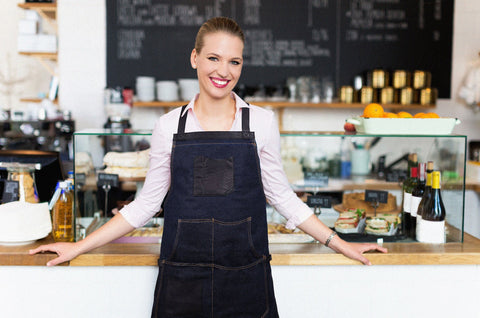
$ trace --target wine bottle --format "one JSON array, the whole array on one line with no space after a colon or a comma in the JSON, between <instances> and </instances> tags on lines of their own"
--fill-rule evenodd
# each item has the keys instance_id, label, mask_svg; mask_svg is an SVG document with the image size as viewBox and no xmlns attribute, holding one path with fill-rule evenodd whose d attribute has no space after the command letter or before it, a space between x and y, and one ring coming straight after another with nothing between
<instances>
[{"instance_id":1,"label":"wine bottle","mask_svg":"<svg viewBox=\"0 0 480 318\"><path fill-rule=\"evenodd\" d=\"M421 242L428 243L445 243L445 223L446 211L442 200L440 186L440 171L433 171L432 176L432 194L431 198L426 206L424 206L420 223L420 227L421 235L420 233Z\"/></svg>"},{"instance_id":2,"label":"wine bottle","mask_svg":"<svg viewBox=\"0 0 480 318\"><path fill-rule=\"evenodd\" d=\"M411 236L414 240L416 236L416 222L418 207L423 197L425 189L426 182L425 178L426 170L426 163L418 163L418 182L416 186L412 192L411 203L410 214Z\"/></svg>"},{"instance_id":3,"label":"wine bottle","mask_svg":"<svg viewBox=\"0 0 480 318\"><path fill-rule=\"evenodd\" d=\"M411 220L410 215L411 203L412 191L416 186L418 182L417 173L417 154L413 153L409 162L409 177L404 181L403 188L403 208L402 210L404 235L411 236Z\"/></svg>"},{"instance_id":4,"label":"wine bottle","mask_svg":"<svg viewBox=\"0 0 480 318\"><path fill-rule=\"evenodd\" d=\"M428 201L430 200L432 191L431 192L432 186L432 173L434 168L434 164L433 161L428 161L426 169L426 179L425 190L422 199L419 204L417 209L416 226L416 237L417 241L421 240L420 236L421 234L420 227L420 223L422 216L423 211L425 206L428 205Z\"/></svg>"}]
</instances>

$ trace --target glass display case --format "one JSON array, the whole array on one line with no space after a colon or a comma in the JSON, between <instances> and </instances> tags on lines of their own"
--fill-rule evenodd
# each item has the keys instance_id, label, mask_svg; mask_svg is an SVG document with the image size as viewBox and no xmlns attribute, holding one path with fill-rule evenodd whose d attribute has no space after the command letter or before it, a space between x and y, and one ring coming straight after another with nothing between
<instances>
[{"instance_id":1,"label":"glass display case","mask_svg":"<svg viewBox=\"0 0 480 318\"><path fill-rule=\"evenodd\" d=\"M338 231L340 236L349 241L374 241L415 242L414 236L408 235L404 227L405 222L402 218L403 183L407 176L408 154L417 153L418 162L434 161L434 170L442 171L441 190L446 211L446 242L462 242L464 230L465 169L467 137L457 135L347 135L342 132L286 132L281 134L281 154L285 172L293 189L297 194L327 226L337 230L336 223L343 212L350 209L365 211L362 219L398 215L396 231L378 234L366 233L361 225L354 231ZM100 224L133 199L142 186L148 167L148 151L152 131L138 131L87 130L74 133L74 158L76 213L79 222L88 232L94 228L93 223ZM298 230L292 231L284 227L285 221L267 202L267 218L269 222L269 237L271 243L286 243L315 242L312 238ZM151 224L130 234L130 239L120 241L157 242L161 234L161 210ZM155 239L148 240L149 235L155 235Z\"/></svg>"}]
</instances>

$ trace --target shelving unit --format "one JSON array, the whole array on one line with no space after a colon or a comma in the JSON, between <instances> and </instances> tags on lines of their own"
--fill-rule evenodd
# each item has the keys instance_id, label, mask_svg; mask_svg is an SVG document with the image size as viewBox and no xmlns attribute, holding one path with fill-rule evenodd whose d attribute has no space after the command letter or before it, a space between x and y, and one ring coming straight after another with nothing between
<instances>
[{"instance_id":1,"label":"shelving unit","mask_svg":"<svg viewBox=\"0 0 480 318\"><path fill-rule=\"evenodd\" d=\"M272 108L278 111L279 130L283 131L283 113L286 108L319 108L342 109L362 109L368 104L356 103L340 103L336 102L332 103L307 103L284 101L251 101L252 104L259 106ZM150 102L134 102L132 107L147 107L170 108L182 106L189 103L186 101L177 101L169 102L154 101ZM417 110L434 109L437 105L432 105L410 104L406 105L400 104L381 104L385 109L393 111L408 110Z\"/></svg>"},{"instance_id":2,"label":"shelving unit","mask_svg":"<svg viewBox=\"0 0 480 318\"><path fill-rule=\"evenodd\" d=\"M19 3L18 7L25 10L33 10L37 12L43 20L47 22L54 30L56 34L58 30L56 19L57 11L57 3ZM18 54L34 58L48 71L51 76L56 76L56 72L49 62L50 61L56 62L58 57L57 53L26 52L25 52L18 52ZM40 102L42 99L34 98L23 98L19 101L26 102ZM57 103L56 99L53 103Z\"/></svg>"}]
</instances>

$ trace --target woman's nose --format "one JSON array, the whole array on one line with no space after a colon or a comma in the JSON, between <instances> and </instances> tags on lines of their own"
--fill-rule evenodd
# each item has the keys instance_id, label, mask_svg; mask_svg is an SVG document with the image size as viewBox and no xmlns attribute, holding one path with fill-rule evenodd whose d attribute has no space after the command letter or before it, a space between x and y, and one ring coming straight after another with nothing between
<instances>
[{"instance_id":1,"label":"woman's nose","mask_svg":"<svg viewBox=\"0 0 480 318\"><path fill-rule=\"evenodd\" d=\"M220 75L218 76L224 77L228 76L229 72L229 64L227 62L223 62L218 64L217 73Z\"/></svg>"}]
</instances>

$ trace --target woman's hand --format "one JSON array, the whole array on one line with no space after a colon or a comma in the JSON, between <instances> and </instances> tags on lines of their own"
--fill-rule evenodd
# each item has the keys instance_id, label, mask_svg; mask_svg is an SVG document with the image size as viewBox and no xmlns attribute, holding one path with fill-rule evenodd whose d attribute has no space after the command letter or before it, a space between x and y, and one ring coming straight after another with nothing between
<instances>
[{"instance_id":1,"label":"woman's hand","mask_svg":"<svg viewBox=\"0 0 480 318\"><path fill-rule=\"evenodd\" d=\"M57 253L58 257L50 261L45 265L52 266L57 265L61 263L66 262L71 260L80 254L77 247L77 243L52 243L54 244L42 245L29 251L30 256L31 255L42 252L52 252Z\"/></svg>"},{"instance_id":2,"label":"woman's hand","mask_svg":"<svg viewBox=\"0 0 480 318\"><path fill-rule=\"evenodd\" d=\"M387 253L387 249L376 244L372 243L354 243L346 242L336 235L329 242L328 247L339 253L341 253L347 257L361 262L366 265L371 265L371 262L362 254L369 251L378 251L383 253ZM325 243L332 232L329 228L318 219L315 215L311 215L308 219L298 226L302 230L310 235L322 243Z\"/></svg>"},{"instance_id":3,"label":"woman's hand","mask_svg":"<svg viewBox=\"0 0 480 318\"><path fill-rule=\"evenodd\" d=\"M388 251L386 248L382 247L377 244L373 243L352 243L343 241L341 245L335 245L338 246L338 251L347 257L361 262L365 265L372 265L369 259L368 259L362 254L369 251L378 251L383 253L387 253Z\"/></svg>"}]
</instances>

